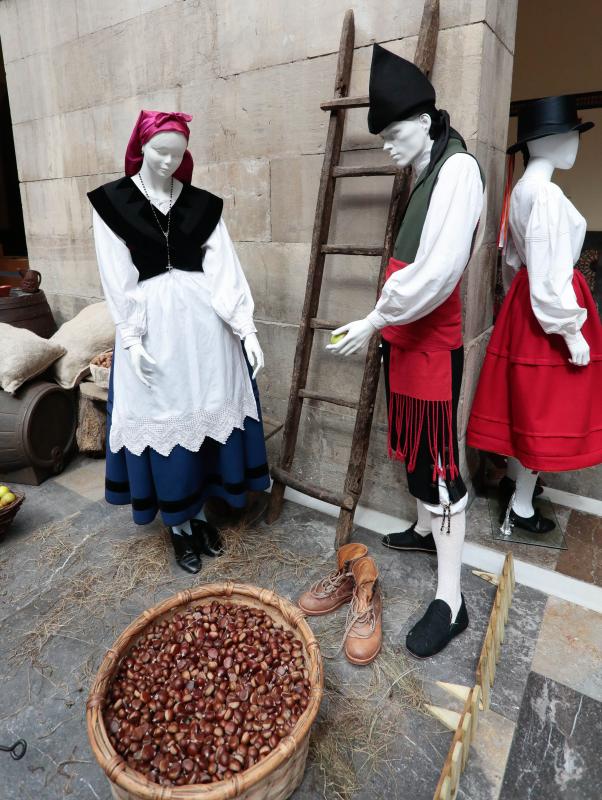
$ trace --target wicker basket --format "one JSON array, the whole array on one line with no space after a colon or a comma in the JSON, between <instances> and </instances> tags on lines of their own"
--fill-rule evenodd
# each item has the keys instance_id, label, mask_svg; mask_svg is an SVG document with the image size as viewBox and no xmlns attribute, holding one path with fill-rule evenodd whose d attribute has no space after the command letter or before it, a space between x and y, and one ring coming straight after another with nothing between
<instances>
[{"instance_id":1,"label":"wicker basket","mask_svg":"<svg viewBox=\"0 0 602 800\"><path fill-rule=\"evenodd\" d=\"M13 492L16 498L11 504L0 508L0 538L4 536L19 510L25 499L25 495L21 494L17 492Z\"/></svg>"},{"instance_id":2,"label":"wicker basket","mask_svg":"<svg viewBox=\"0 0 602 800\"><path fill-rule=\"evenodd\" d=\"M93 753L109 780L113 797L118 800L282 800L288 798L301 783L305 769L311 726L318 712L323 692L322 662L318 644L300 609L271 591L244 584L227 583L209 584L177 594L145 612L126 628L105 657L94 681L87 703L87 727ZM130 651L149 624L171 617L183 607L206 604L214 600L260 608L286 629L293 631L303 644L304 655L308 665L311 688L309 703L292 732L280 741L279 745L261 761L245 771L219 783L178 787L161 787L129 767L111 745L103 720L103 712L108 688L122 658Z\"/></svg>"},{"instance_id":3,"label":"wicker basket","mask_svg":"<svg viewBox=\"0 0 602 800\"><path fill-rule=\"evenodd\" d=\"M89 367L92 379L95 384L103 388L109 388L110 372L110 368L104 367L90 362ZM105 355L113 351L107 351L99 355Z\"/></svg>"}]
</instances>

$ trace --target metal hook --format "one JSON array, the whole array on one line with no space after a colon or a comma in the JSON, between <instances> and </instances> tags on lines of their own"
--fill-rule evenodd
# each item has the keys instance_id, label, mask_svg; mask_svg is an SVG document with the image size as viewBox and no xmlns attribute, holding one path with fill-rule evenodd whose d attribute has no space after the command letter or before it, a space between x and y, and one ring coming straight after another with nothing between
<instances>
[{"instance_id":1,"label":"metal hook","mask_svg":"<svg viewBox=\"0 0 602 800\"><path fill-rule=\"evenodd\" d=\"M27 750L27 742L23 739L18 739L13 745L9 747L0 745L0 751L9 752L11 756L14 760L18 760L22 759L25 755Z\"/></svg>"}]
</instances>

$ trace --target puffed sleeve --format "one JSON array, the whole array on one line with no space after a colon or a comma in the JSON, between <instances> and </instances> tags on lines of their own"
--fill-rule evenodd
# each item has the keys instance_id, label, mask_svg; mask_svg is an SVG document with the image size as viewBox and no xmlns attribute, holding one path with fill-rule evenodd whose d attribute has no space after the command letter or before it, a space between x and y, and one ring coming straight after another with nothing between
<instances>
[{"instance_id":1,"label":"puffed sleeve","mask_svg":"<svg viewBox=\"0 0 602 800\"><path fill-rule=\"evenodd\" d=\"M381 295L373 312L368 315L370 322L378 329L390 324L405 324L425 316L439 306L449 297L462 276L470 256L474 233L482 211L484 198L483 184L477 162L469 154L457 154L450 157L441 169L431 199L414 262L390 276L384 285Z\"/></svg>"},{"instance_id":2,"label":"puffed sleeve","mask_svg":"<svg viewBox=\"0 0 602 800\"><path fill-rule=\"evenodd\" d=\"M573 270L575 255L572 241L574 236L566 206L566 200L560 188L551 182L540 186L534 199L525 234L525 246L526 264L529 276L530 295L533 312L547 335L555 333L570 337L579 332L587 316L587 310L579 306L572 286Z\"/></svg>"},{"instance_id":3,"label":"puffed sleeve","mask_svg":"<svg viewBox=\"0 0 602 800\"><path fill-rule=\"evenodd\" d=\"M142 336L146 333L146 305L138 282L139 274L131 258L130 252L123 240L112 231L95 210L93 210L93 228L96 254L102 285L109 310L121 338L123 346L126 349L137 343L141 343Z\"/></svg>"},{"instance_id":4,"label":"puffed sleeve","mask_svg":"<svg viewBox=\"0 0 602 800\"><path fill-rule=\"evenodd\" d=\"M231 327L232 331L243 340L249 333L256 333L256 328L253 321L254 303L249 286L223 219L221 219L204 246L203 272L207 275L211 289L211 303L218 316Z\"/></svg>"}]
</instances>

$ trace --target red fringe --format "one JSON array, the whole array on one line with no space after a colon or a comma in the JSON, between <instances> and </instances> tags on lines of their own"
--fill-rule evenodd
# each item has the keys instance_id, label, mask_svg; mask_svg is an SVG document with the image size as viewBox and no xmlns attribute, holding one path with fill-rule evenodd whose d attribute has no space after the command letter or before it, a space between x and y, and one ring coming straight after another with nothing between
<instances>
[{"instance_id":1,"label":"red fringe","mask_svg":"<svg viewBox=\"0 0 602 800\"><path fill-rule=\"evenodd\" d=\"M406 462L408 471L413 472L415 468L422 434L426 418L429 452L434 465L432 481L439 476L445 479L448 472L451 480L455 479L459 473L455 460L453 443L452 404L451 400L443 401L427 401L400 394L391 394L389 410L389 457ZM397 443L394 449L391 445L391 438L395 430Z\"/></svg>"}]
</instances>

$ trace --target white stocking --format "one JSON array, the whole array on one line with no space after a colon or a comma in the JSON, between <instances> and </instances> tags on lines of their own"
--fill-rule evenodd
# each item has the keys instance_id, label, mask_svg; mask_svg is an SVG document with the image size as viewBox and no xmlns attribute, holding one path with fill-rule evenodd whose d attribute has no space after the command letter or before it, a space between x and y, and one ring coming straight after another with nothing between
<instances>
[{"instance_id":1,"label":"white stocking","mask_svg":"<svg viewBox=\"0 0 602 800\"><path fill-rule=\"evenodd\" d=\"M431 522L432 514L425 506L423 502L418 499L416 500L417 508L417 522L414 529L417 534L424 537L431 533Z\"/></svg>"},{"instance_id":2,"label":"white stocking","mask_svg":"<svg viewBox=\"0 0 602 800\"><path fill-rule=\"evenodd\" d=\"M179 525L171 526L173 532L177 535L184 535L191 536L192 534L191 526L189 520Z\"/></svg>"},{"instance_id":3,"label":"white stocking","mask_svg":"<svg viewBox=\"0 0 602 800\"><path fill-rule=\"evenodd\" d=\"M537 472L533 472L519 464L519 469L516 480L516 488L512 508L519 516L527 518L533 516L534 510L532 500L538 474Z\"/></svg>"},{"instance_id":4,"label":"white stocking","mask_svg":"<svg viewBox=\"0 0 602 800\"><path fill-rule=\"evenodd\" d=\"M432 522L432 531L437 550L438 580L436 598L445 601L451 609L451 620L455 621L461 605L461 589L460 585L461 577L462 552L465 535L465 510L451 515L449 519L449 533L448 529L448 519L439 515L433 515Z\"/></svg>"}]
</instances>

